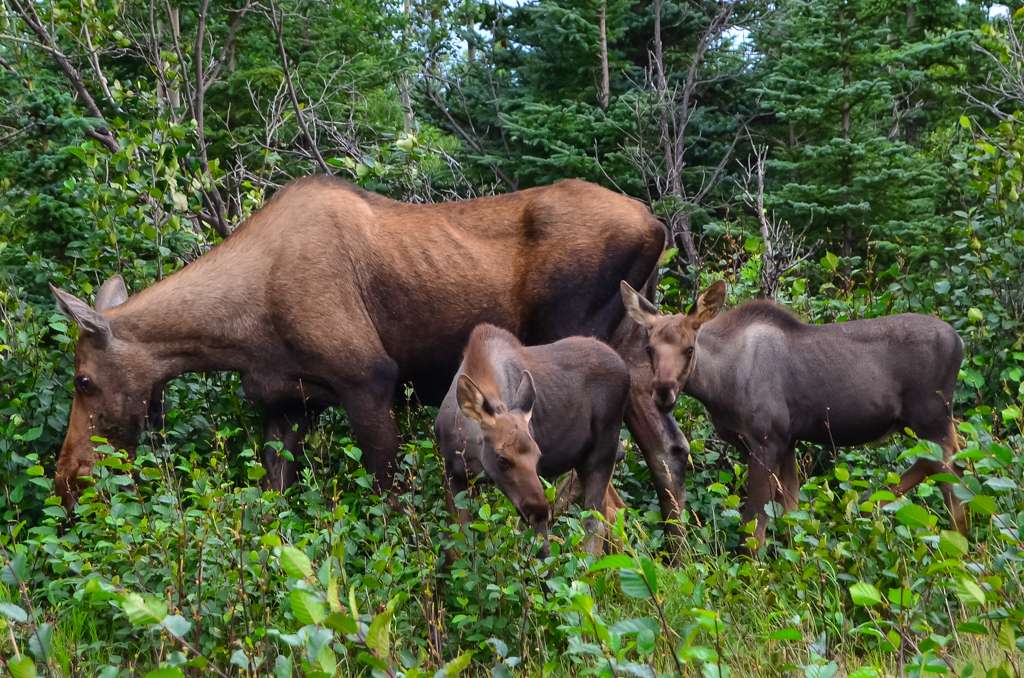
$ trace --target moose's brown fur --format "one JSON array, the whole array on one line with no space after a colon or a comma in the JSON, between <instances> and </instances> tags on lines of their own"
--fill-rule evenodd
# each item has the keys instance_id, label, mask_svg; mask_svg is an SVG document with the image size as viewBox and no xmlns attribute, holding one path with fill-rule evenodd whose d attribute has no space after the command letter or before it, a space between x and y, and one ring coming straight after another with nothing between
<instances>
[{"instance_id":1,"label":"moose's brown fur","mask_svg":"<svg viewBox=\"0 0 1024 678\"><path fill-rule=\"evenodd\" d=\"M157 410L163 384L189 371L238 371L247 396L266 407L268 438L280 439L295 456L313 415L326 406L343 404L368 465L383 489L391 482L400 437L389 408L402 382L412 381L422 402L439 403L452 379L471 328L484 321L500 325L529 345L582 334L611 340L633 367L635 382L651 379L635 327L625 321L617 286L622 278L639 287L652 281L665 240L664 229L641 203L586 182L571 180L505 195L443 204L415 205L396 202L333 178L300 179L284 188L221 244L173 275L130 298L119 276L106 282L94 308L64 291L53 289L59 305L83 330L76 351L76 390L68 432L59 456L55 486L69 508L76 500L79 476L89 475L96 457L90 435L106 436L112 444L132 450L149 410ZM685 442L674 424L659 417L646 388L637 388L630 400L631 423L654 471L662 504L682 491L681 477L661 470L676 468ZM296 478L295 466L268 448L265 457L270 487L284 488Z\"/></svg>"},{"instance_id":2,"label":"moose's brown fur","mask_svg":"<svg viewBox=\"0 0 1024 678\"><path fill-rule=\"evenodd\" d=\"M929 475L955 473L952 458L957 446L952 422L951 403L964 347L954 328L937 318L916 313L822 325L805 324L785 308L768 301L751 302L718 316L727 291L723 282L714 283L699 298L690 314L658 315L656 308L624 282L621 289L628 314L646 331L653 372L652 394L660 410L671 411L681 390L704 404L719 435L749 456L748 495L744 520L757 519L756 538L763 543L766 523L765 505L774 497L788 510L796 506L799 488L794 447L799 440L836 447L869 443L906 427L943 448L944 461L919 458L903 476L895 492L905 494ZM965 528L965 514L948 481L941 485L955 527Z\"/></svg>"},{"instance_id":3,"label":"moose's brown fur","mask_svg":"<svg viewBox=\"0 0 1024 678\"><path fill-rule=\"evenodd\" d=\"M619 355L604 343L591 338L571 337L548 344L524 347L512 334L486 323L473 330L460 369L439 410L435 429L445 461L450 499L467 488L470 477L485 475L499 486L527 522L546 538L551 512L540 477L551 479L574 470L581 481L584 507L602 513L606 512L611 478L619 447L619 434L630 387L629 370ZM591 516L586 523L589 535L586 548L595 554L601 550L598 522ZM466 511L456 512L462 522L467 519Z\"/></svg>"}]
</instances>

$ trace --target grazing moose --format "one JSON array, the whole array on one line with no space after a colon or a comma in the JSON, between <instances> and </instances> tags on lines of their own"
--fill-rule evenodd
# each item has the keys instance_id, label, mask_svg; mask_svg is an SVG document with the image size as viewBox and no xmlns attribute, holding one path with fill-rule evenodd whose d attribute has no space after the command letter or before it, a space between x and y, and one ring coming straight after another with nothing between
<instances>
[{"instance_id":1,"label":"grazing moose","mask_svg":"<svg viewBox=\"0 0 1024 678\"><path fill-rule=\"evenodd\" d=\"M149 414L159 414L162 389L171 378L193 371L237 371L246 395L265 409L267 439L278 440L298 459L302 440L315 415L325 407L342 404L380 490L390 487L400 438L390 407L402 383L412 382L422 403L439 404L450 384L471 329L482 322L497 323L528 344L543 343L578 334L610 341L630 366L634 381L626 420L651 467L666 521L678 517L676 497L681 496L686 444L675 423L657 411L650 397L650 371L643 354L642 334L625 316L617 285L622 278L637 286L652 284L665 239L665 229L640 202L576 179L504 195L451 203L414 205L393 201L330 177L311 177L288 184L223 242L181 270L130 298L118 275L100 287L95 308L65 291L53 288L60 309L80 326L70 421L57 463L55 486L66 507L72 507L96 460L93 435L132 451ZM296 479L296 466L268 446L264 456L267 486L282 490Z\"/></svg>"},{"instance_id":2,"label":"grazing moose","mask_svg":"<svg viewBox=\"0 0 1024 678\"><path fill-rule=\"evenodd\" d=\"M540 477L551 479L575 469L582 486L584 507L605 514L606 496L619 448L619 433L630 387L630 374L621 357L605 344L592 338L572 337L544 345L525 347L510 333L487 323L473 329L461 365L436 418L436 433L445 460L450 506L454 512L454 496L468 488L469 478L486 474L509 498L527 524L544 537L545 554L551 511ZM587 517L587 551L598 555L602 546L598 518ZM468 520L466 511L455 511L461 522Z\"/></svg>"},{"instance_id":3,"label":"grazing moose","mask_svg":"<svg viewBox=\"0 0 1024 678\"><path fill-rule=\"evenodd\" d=\"M796 506L799 488L794 447L801 440L834 447L865 444L907 427L942 447L945 461L919 458L903 476L895 492L902 496L930 475L955 471L951 459L956 449L956 436L951 416L952 397L963 352L962 340L950 325L932 316L908 314L822 325L805 324L786 309L770 301L753 301L718 316L727 291L724 282L716 282L700 295L691 313L665 316L623 280L622 295L629 316L647 330L649 355L654 373L653 394L661 411L671 411L681 390L706 406L718 435L748 455L749 472L744 520L757 519L756 538L763 545L766 523L765 504L774 497L788 510ZM955 527L965 528L965 514L948 481L941 487Z\"/></svg>"}]
</instances>

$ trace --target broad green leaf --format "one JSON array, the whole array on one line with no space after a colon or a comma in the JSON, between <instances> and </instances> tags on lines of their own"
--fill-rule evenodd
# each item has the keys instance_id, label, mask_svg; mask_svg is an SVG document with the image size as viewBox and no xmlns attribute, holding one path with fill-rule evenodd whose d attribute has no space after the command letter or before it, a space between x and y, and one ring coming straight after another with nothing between
<instances>
[{"instance_id":1,"label":"broad green leaf","mask_svg":"<svg viewBox=\"0 0 1024 678\"><path fill-rule=\"evenodd\" d=\"M906 608L914 605L917 601L918 595L905 586L898 588L889 588L887 592L887 599L894 605Z\"/></svg>"},{"instance_id":2,"label":"broad green leaf","mask_svg":"<svg viewBox=\"0 0 1024 678\"><path fill-rule=\"evenodd\" d=\"M308 591L300 589L293 589L289 595L289 601L291 610L296 619L303 625L310 624L320 624L326 617L326 607L314 594Z\"/></svg>"},{"instance_id":3,"label":"broad green leaf","mask_svg":"<svg viewBox=\"0 0 1024 678\"><path fill-rule=\"evenodd\" d=\"M939 548L945 555L953 557L962 556L968 552L969 548L968 540L963 535L956 531L942 530L940 533Z\"/></svg>"},{"instance_id":4,"label":"broad green leaf","mask_svg":"<svg viewBox=\"0 0 1024 678\"><path fill-rule=\"evenodd\" d=\"M650 598L650 592L643 578L637 571L630 569L623 569L619 571L620 585L623 593L629 597L639 599L646 599Z\"/></svg>"},{"instance_id":5,"label":"broad green leaf","mask_svg":"<svg viewBox=\"0 0 1024 678\"><path fill-rule=\"evenodd\" d=\"M0 614L17 623L26 623L28 616L24 609L17 605L10 603L0 603Z\"/></svg>"},{"instance_id":6,"label":"broad green leaf","mask_svg":"<svg viewBox=\"0 0 1024 678\"><path fill-rule=\"evenodd\" d=\"M283 654L279 654L275 660L273 671L274 678L291 678L293 672L291 659L287 656Z\"/></svg>"},{"instance_id":7,"label":"broad green leaf","mask_svg":"<svg viewBox=\"0 0 1024 678\"><path fill-rule=\"evenodd\" d=\"M928 527L935 524L937 519L921 506L912 503L908 503L897 510L894 515L899 522L910 527Z\"/></svg>"},{"instance_id":8,"label":"broad green leaf","mask_svg":"<svg viewBox=\"0 0 1024 678\"><path fill-rule=\"evenodd\" d=\"M656 646L656 634L649 628L644 628L637 634L637 650L642 655L652 655Z\"/></svg>"},{"instance_id":9,"label":"broad green leaf","mask_svg":"<svg viewBox=\"0 0 1024 678\"><path fill-rule=\"evenodd\" d=\"M785 641L800 641L803 637L802 632L796 628L791 627L789 628L779 629L770 633L768 637L770 640Z\"/></svg>"},{"instance_id":10,"label":"broad green leaf","mask_svg":"<svg viewBox=\"0 0 1024 678\"><path fill-rule=\"evenodd\" d=\"M367 646L378 658L386 660L390 653L390 640L389 629L391 620L399 599L397 595L390 600L385 610L374 617L370 624L365 642Z\"/></svg>"},{"instance_id":11,"label":"broad green leaf","mask_svg":"<svg viewBox=\"0 0 1024 678\"><path fill-rule=\"evenodd\" d=\"M642 571L651 592L656 596L659 590L657 571L655 564L651 558L644 556L640 560Z\"/></svg>"},{"instance_id":12,"label":"broad green leaf","mask_svg":"<svg viewBox=\"0 0 1024 678\"><path fill-rule=\"evenodd\" d=\"M132 623L137 626L156 624L160 623L167 615L167 605L161 600L152 596L144 597L136 593L127 593L121 601L121 607Z\"/></svg>"},{"instance_id":13,"label":"broad green leaf","mask_svg":"<svg viewBox=\"0 0 1024 678\"><path fill-rule=\"evenodd\" d=\"M973 511L982 515L992 515L996 513L997 509L996 501L994 497L987 495L977 495L968 500L968 505Z\"/></svg>"},{"instance_id":14,"label":"broad green leaf","mask_svg":"<svg viewBox=\"0 0 1024 678\"><path fill-rule=\"evenodd\" d=\"M184 678L184 673L180 667L162 667L146 673L144 678Z\"/></svg>"},{"instance_id":15,"label":"broad green leaf","mask_svg":"<svg viewBox=\"0 0 1024 678\"><path fill-rule=\"evenodd\" d=\"M31 657L23 655L20 659L11 658L7 662L7 667L10 673L13 678L36 678L37 674L34 662Z\"/></svg>"},{"instance_id":16,"label":"broad green leaf","mask_svg":"<svg viewBox=\"0 0 1024 678\"><path fill-rule=\"evenodd\" d=\"M180 615L169 615L162 620L161 624L169 633L178 638L182 638L187 634L191 627L191 623L186 620Z\"/></svg>"},{"instance_id":17,"label":"broad green leaf","mask_svg":"<svg viewBox=\"0 0 1024 678\"><path fill-rule=\"evenodd\" d=\"M282 568L289 577L296 579L304 579L312 576L313 570L309 559L303 551L291 546L283 546L281 549L279 559Z\"/></svg>"},{"instance_id":18,"label":"broad green leaf","mask_svg":"<svg viewBox=\"0 0 1024 678\"><path fill-rule=\"evenodd\" d=\"M605 556L590 566L588 572L595 572L610 569L633 568L637 567L634 559L624 554L612 554Z\"/></svg>"},{"instance_id":19,"label":"broad green leaf","mask_svg":"<svg viewBox=\"0 0 1024 678\"><path fill-rule=\"evenodd\" d=\"M986 599L985 593L977 583L965 576L958 579L957 594L964 603L983 605Z\"/></svg>"},{"instance_id":20,"label":"broad green leaf","mask_svg":"<svg viewBox=\"0 0 1024 678\"><path fill-rule=\"evenodd\" d=\"M443 668L435 673L435 678L455 678L461 674L471 663L474 651L467 651L445 664Z\"/></svg>"},{"instance_id":21,"label":"broad green leaf","mask_svg":"<svg viewBox=\"0 0 1024 678\"><path fill-rule=\"evenodd\" d=\"M333 630L343 635L354 634L358 630L354 620L348 616L345 611L339 610L340 611L329 614L325 620L324 625Z\"/></svg>"},{"instance_id":22,"label":"broad green leaf","mask_svg":"<svg viewBox=\"0 0 1024 678\"><path fill-rule=\"evenodd\" d=\"M879 604L882 599L881 595L877 588L871 584L866 582L858 582L850 587L850 592L853 602L857 605L869 607Z\"/></svg>"}]
</instances>

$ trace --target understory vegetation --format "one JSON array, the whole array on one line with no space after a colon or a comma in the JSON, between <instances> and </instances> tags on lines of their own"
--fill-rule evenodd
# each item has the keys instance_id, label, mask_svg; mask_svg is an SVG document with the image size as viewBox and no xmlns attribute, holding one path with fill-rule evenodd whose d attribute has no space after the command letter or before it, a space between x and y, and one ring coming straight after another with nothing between
<instances>
[{"instance_id":1,"label":"understory vegetation","mask_svg":"<svg viewBox=\"0 0 1024 678\"><path fill-rule=\"evenodd\" d=\"M135 0L0 0L0 574L0 675L437 676L926 676L1017 678L1024 672L1024 134L1024 10L979 1L787 0L772 3L593 0L496 3L483 0L146 2ZM586 556L580 509L558 516L546 560L504 495L486 485L461 498L475 517L461 528L448 515L429 409L408 389L395 411L403 433L401 493L378 498L342 410L328 412L307 437L300 481L283 495L261 490L263 445L259 419L232 374L187 375L168 385L163 428L146 432L134 459L98 440L104 456L72 517L54 496L52 476L70 410L77 329L54 308L48 282L90 299L105 278L120 272L133 293L169 275L219 242L289 178L327 172L398 199L421 202L477 197L578 176L626 192L650 205L672 232L657 295L666 311L682 310L714 279L730 283L728 305L770 296L816 324L914 311L952 323L966 344L954 408L960 438L958 495L969 508L968 536L952 530L935 477L899 499L890 490L914 457L942 452L908 432L872 446L844 449L800 448L800 507L784 515L775 503L765 548L740 556L754 527L740 521L746 462L716 436L701 404L683 396L674 414L691 443L684 541L677 551L665 543L650 473L627 433L614 482L629 507L617 516L605 557Z\"/></svg>"}]
</instances>

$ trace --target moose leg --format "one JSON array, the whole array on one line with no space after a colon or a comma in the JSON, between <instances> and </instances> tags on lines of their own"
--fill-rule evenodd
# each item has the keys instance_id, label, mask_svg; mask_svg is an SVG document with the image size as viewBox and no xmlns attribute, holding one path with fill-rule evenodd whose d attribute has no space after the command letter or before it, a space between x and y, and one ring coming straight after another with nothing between
<instances>
[{"instance_id":1,"label":"moose leg","mask_svg":"<svg viewBox=\"0 0 1024 678\"><path fill-rule=\"evenodd\" d=\"M297 460L302 454L303 440L311 425L311 416L301 404L274 405L267 409L265 421L265 440L269 442L280 442L283 447L280 451L269 445L265 446L263 452L263 462L266 473L263 483L266 488L282 492L297 481ZM285 455L285 449L292 458L288 459Z\"/></svg>"},{"instance_id":2,"label":"moose leg","mask_svg":"<svg viewBox=\"0 0 1024 678\"><path fill-rule=\"evenodd\" d=\"M746 502L742 516L745 525L756 518L756 526L754 534L759 547L764 545L767 522L767 514L764 508L774 495L779 454L776 447L770 445L752 446L749 458Z\"/></svg>"},{"instance_id":3,"label":"moose leg","mask_svg":"<svg viewBox=\"0 0 1024 678\"><path fill-rule=\"evenodd\" d=\"M625 423L641 451L652 474L659 501L667 542L671 543L670 550L679 550L684 534L681 522L682 511L685 505L685 484L686 466L689 455L689 445L671 414L662 414L653 401L653 371L645 351L646 339L639 327L627 316L619 325L610 343L625 361L630 370L630 389L625 415Z\"/></svg>"},{"instance_id":4,"label":"moose leg","mask_svg":"<svg viewBox=\"0 0 1024 678\"><path fill-rule=\"evenodd\" d=\"M572 470L564 476L557 486L555 501L553 509L553 515L559 515L566 512L571 505L581 503L583 499L583 485L576 471ZM605 508L605 516L608 523L614 523L618 509L626 509L626 505L615 488L611 480L606 489L604 502Z\"/></svg>"},{"instance_id":5,"label":"moose leg","mask_svg":"<svg viewBox=\"0 0 1024 678\"><path fill-rule=\"evenodd\" d=\"M955 433L951 421L945 433L941 435L927 438L943 447L944 461L939 461L932 459L917 459L912 465L901 477L900 482L894 492L898 496L902 496L913 489L931 475L944 474L961 475L952 460L957 449ZM961 502L955 495L952 483L944 481L939 484L954 527L962 533L967 533L967 522L965 510Z\"/></svg>"},{"instance_id":6,"label":"moose leg","mask_svg":"<svg viewBox=\"0 0 1024 678\"><path fill-rule=\"evenodd\" d=\"M783 507L786 512L796 509L798 505L799 489L798 471L796 463L795 450L792 446L780 457L776 498Z\"/></svg>"},{"instance_id":7,"label":"moose leg","mask_svg":"<svg viewBox=\"0 0 1024 678\"><path fill-rule=\"evenodd\" d=\"M670 548L676 549L681 545L684 534L681 522L681 518L686 499L685 490L686 463L690 447L672 417L659 412L654 404L649 385L650 378L648 374L639 385L635 376L630 392L625 419L626 424L643 455L653 477L667 540L675 544Z\"/></svg>"},{"instance_id":8,"label":"moose leg","mask_svg":"<svg viewBox=\"0 0 1024 678\"><path fill-rule=\"evenodd\" d=\"M397 466L397 457L400 444L400 434L391 409L394 387L394 381L386 385L379 382L349 387L343 401L354 435L363 453L362 461L364 465L375 477L375 490L382 495L391 489Z\"/></svg>"},{"instance_id":9,"label":"moose leg","mask_svg":"<svg viewBox=\"0 0 1024 678\"><path fill-rule=\"evenodd\" d=\"M604 515L606 508L605 500L613 468L602 468L590 469L582 475L584 497L583 501L585 509ZM585 520L584 526L588 535L584 544L585 550L596 556L600 555L603 549L604 525L598 517L588 516Z\"/></svg>"}]
</instances>

